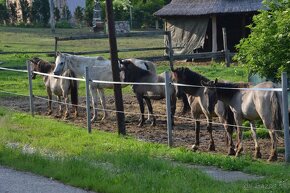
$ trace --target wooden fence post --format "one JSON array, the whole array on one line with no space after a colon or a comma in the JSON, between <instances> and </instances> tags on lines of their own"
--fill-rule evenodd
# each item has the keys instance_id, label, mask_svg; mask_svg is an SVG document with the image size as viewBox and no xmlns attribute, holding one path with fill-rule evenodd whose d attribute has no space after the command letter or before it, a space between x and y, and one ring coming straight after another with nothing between
<instances>
[{"instance_id":1,"label":"wooden fence post","mask_svg":"<svg viewBox=\"0 0 290 193\"><path fill-rule=\"evenodd\" d=\"M28 75L29 87L29 95L30 107L30 111L32 115L33 117L34 115L34 108L33 97L34 99L33 93L32 80L32 76L31 65L30 61L28 61L26 62L27 66Z\"/></svg>"},{"instance_id":2,"label":"wooden fence post","mask_svg":"<svg viewBox=\"0 0 290 193\"><path fill-rule=\"evenodd\" d=\"M173 144L172 135L172 117L173 119L171 112L171 82L169 72L166 72L165 75L165 87L166 101L166 105L167 123L167 129L168 141L168 145L170 148Z\"/></svg>"},{"instance_id":3,"label":"wooden fence post","mask_svg":"<svg viewBox=\"0 0 290 193\"><path fill-rule=\"evenodd\" d=\"M285 160L288 164L290 161L290 144L289 131L289 127L288 102L288 98L287 87L288 89L287 82L287 74L288 73L284 72L282 74L282 97L283 119L284 131L284 135L285 153Z\"/></svg>"},{"instance_id":4,"label":"wooden fence post","mask_svg":"<svg viewBox=\"0 0 290 193\"><path fill-rule=\"evenodd\" d=\"M56 58L58 47L58 37L55 37L55 53L54 54L56 60Z\"/></svg>"},{"instance_id":5,"label":"wooden fence post","mask_svg":"<svg viewBox=\"0 0 290 193\"><path fill-rule=\"evenodd\" d=\"M166 34L168 38L168 53L170 65L170 68L173 69L173 52L172 41L171 32L169 31L167 31Z\"/></svg>"},{"instance_id":6,"label":"wooden fence post","mask_svg":"<svg viewBox=\"0 0 290 193\"><path fill-rule=\"evenodd\" d=\"M90 88L89 90L90 85L89 72L88 67L85 67L85 80L86 96L86 107L87 121L87 125L88 133L91 133L91 118L90 103Z\"/></svg>"},{"instance_id":7,"label":"wooden fence post","mask_svg":"<svg viewBox=\"0 0 290 193\"><path fill-rule=\"evenodd\" d=\"M227 37L226 28L222 28L223 38L224 53L225 55L225 62L227 67L230 67L230 57L228 48L227 43Z\"/></svg>"}]
</instances>

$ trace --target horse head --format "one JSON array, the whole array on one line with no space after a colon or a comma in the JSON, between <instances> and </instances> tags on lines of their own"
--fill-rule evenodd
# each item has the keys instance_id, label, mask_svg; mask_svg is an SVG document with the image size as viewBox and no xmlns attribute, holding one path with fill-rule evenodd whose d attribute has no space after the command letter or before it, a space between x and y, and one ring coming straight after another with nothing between
<instances>
[{"instance_id":1,"label":"horse head","mask_svg":"<svg viewBox=\"0 0 290 193\"><path fill-rule=\"evenodd\" d=\"M204 107L207 107L206 111L207 110L211 115L214 111L214 109L216 104L218 100L216 87L218 82L218 79L215 79L215 81L210 81L204 82L206 81L201 80L201 85L204 86L204 100L202 100L203 102Z\"/></svg>"},{"instance_id":2,"label":"horse head","mask_svg":"<svg viewBox=\"0 0 290 193\"><path fill-rule=\"evenodd\" d=\"M178 84L186 84L186 82L184 80L184 74L185 68L183 67L178 68L174 69L175 68L171 67L171 70L173 74L172 76L174 81ZM177 98L181 99L184 93L184 86L180 86L176 85L175 87L176 93Z\"/></svg>"},{"instance_id":3,"label":"horse head","mask_svg":"<svg viewBox=\"0 0 290 193\"><path fill-rule=\"evenodd\" d=\"M40 63L41 59L37 57L35 57L29 60L29 61L32 65L31 64L32 79L35 79L36 78L36 74L34 73L33 72L33 71L40 72Z\"/></svg>"},{"instance_id":4,"label":"horse head","mask_svg":"<svg viewBox=\"0 0 290 193\"><path fill-rule=\"evenodd\" d=\"M119 60L120 68L120 74L122 81L127 82L137 82L145 75L151 72L148 70L143 69L136 65L130 60L129 59L125 59L123 60ZM145 64L144 64L145 66L147 65Z\"/></svg>"},{"instance_id":5,"label":"horse head","mask_svg":"<svg viewBox=\"0 0 290 193\"><path fill-rule=\"evenodd\" d=\"M66 56L63 54L59 52L58 51L56 55L57 55L55 62L55 68L53 72L54 75L58 75L58 76L62 74L66 69L67 68L66 65Z\"/></svg>"}]
</instances>

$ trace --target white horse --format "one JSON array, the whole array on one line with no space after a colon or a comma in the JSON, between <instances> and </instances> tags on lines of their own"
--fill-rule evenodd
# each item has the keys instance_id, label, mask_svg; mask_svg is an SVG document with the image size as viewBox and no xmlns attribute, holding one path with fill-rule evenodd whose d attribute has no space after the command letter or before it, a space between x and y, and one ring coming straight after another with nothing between
<instances>
[{"instance_id":1,"label":"white horse","mask_svg":"<svg viewBox=\"0 0 290 193\"><path fill-rule=\"evenodd\" d=\"M100 56L96 57L91 57L79 56L62 53L57 53L57 57L55 62L56 66L54 70L54 75L60 75L64 71L68 69L72 70L76 75L78 77L85 77L85 67L89 67L89 76L91 80L113 81L111 65L111 61L107 60ZM97 117L97 91L99 95L101 103L104 113L102 120L104 120L107 116L106 106L106 102L104 92L105 88L113 89L113 84L98 83L90 82L90 93L92 98L93 114L92 121L95 121ZM127 59L132 61L135 65L141 68L152 71L152 72L156 73L155 64L149 61L142 60L136 59Z\"/></svg>"}]
</instances>

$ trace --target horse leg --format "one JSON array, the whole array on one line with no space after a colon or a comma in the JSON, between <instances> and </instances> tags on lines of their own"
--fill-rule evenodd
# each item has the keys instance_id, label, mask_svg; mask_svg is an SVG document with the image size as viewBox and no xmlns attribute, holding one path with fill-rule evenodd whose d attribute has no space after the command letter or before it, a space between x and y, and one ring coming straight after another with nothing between
<instances>
[{"instance_id":1,"label":"horse leg","mask_svg":"<svg viewBox=\"0 0 290 193\"><path fill-rule=\"evenodd\" d=\"M256 131L256 127L254 122L252 120L250 123L252 135L253 141L254 139L255 147L255 154L254 156L257 160L257 158L261 158L262 155L261 154L259 145L257 140Z\"/></svg>"},{"instance_id":2,"label":"horse leg","mask_svg":"<svg viewBox=\"0 0 290 193\"><path fill-rule=\"evenodd\" d=\"M277 140L275 132L272 128L271 130L270 128L269 133L271 140L272 146L270 157L268 159L269 162L276 161L278 159L277 148Z\"/></svg>"},{"instance_id":3,"label":"horse leg","mask_svg":"<svg viewBox=\"0 0 290 193\"><path fill-rule=\"evenodd\" d=\"M47 115L51 115L52 113L52 93L50 88L48 87L46 87L47 92L48 96L48 108Z\"/></svg>"},{"instance_id":4,"label":"horse leg","mask_svg":"<svg viewBox=\"0 0 290 193\"><path fill-rule=\"evenodd\" d=\"M68 119L69 115L69 111L68 107L69 99L67 94L65 94L64 97L65 108L64 119Z\"/></svg>"},{"instance_id":5,"label":"horse leg","mask_svg":"<svg viewBox=\"0 0 290 193\"><path fill-rule=\"evenodd\" d=\"M104 120L108 117L108 114L106 108L106 102L105 98L104 89L99 89L101 88L97 89L98 91L98 95L99 93L101 103L103 110L104 114L101 120L103 121Z\"/></svg>"},{"instance_id":6,"label":"horse leg","mask_svg":"<svg viewBox=\"0 0 290 193\"><path fill-rule=\"evenodd\" d=\"M62 111L63 113L61 101L61 96L57 96L57 99L59 107L58 116L61 117L62 117Z\"/></svg>"},{"instance_id":7,"label":"horse leg","mask_svg":"<svg viewBox=\"0 0 290 193\"><path fill-rule=\"evenodd\" d=\"M210 143L208 149L210 151L215 151L215 146L212 133L212 122L211 124L212 119L210 119L212 118L208 119L208 123L207 130L209 134L210 138Z\"/></svg>"},{"instance_id":8,"label":"horse leg","mask_svg":"<svg viewBox=\"0 0 290 193\"><path fill-rule=\"evenodd\" d=\"M182 96L183 105L181 110L181 114L184 115L190 110L190 106L186 95L187 94L183 93Z\"/></svg>"},{"instance_id":9,"label":"horse leg","mask_svg":"<svg viewBox=\"0 0 290 193\"><path fill-rule=\"evenodd\" d=\"M235 149L232 137L233 131L233 126L229 126L228 124L230 123L225 119L223 118L225 117L219 116L219 118L220 122L224 124L225 134L226 141L226 145L227 145L229 149L228 148L228 153L229 157L231 155L235 155L235 153L236 153L234 149Z\"/></svg>"},{"instance_id":10,"label":"horse leg","mask_svg":"<svg viewBox=\"0 0 290 193\"><path fill-rule=\"evenodd\" d=\"M199 145L200 143L200 139L199 141L200 137L200 121L198 120L200 117L200 115L193 115L193 117L195 121L195 143L196 144L192 145L192 150L194 151L198 150Z\"/></svg>"},{"instance_id":11,"label":"horse leg","mask_svg":"<svg viewBox=\"0 0 290 193\"><path fill-rule=\"evenodd\" d=\"M240 116L236 114L234 114L235 119L237 126L237 137L238 139L236 147L236 155L234 156L238 157L241 153L243 150L243 145L242 141L243 135L241 126L242 124L242 120L241 116Z\"/></svg>"},{"instance_id":12,"label":"horse leg","mask_svg":"<svg viewBox=\"0 0 290 193\"><path fill-rule=\"evenodd\" d=\"M172 120L171 118L172 122L172 126L173 126L175 125L174 121L174 117L176 110L176 106L177 98L175 92L171 95L171 114ZM190 108L187 98L185 94L183 95L185 95L187 104L189 107L185 107L187 108Z\"/></svg>"},{"instance_id":13,"label":"horse leg","mask_svg":"<svg viewBox=\"0 0 290 193\"><path fill-rule=\"evenodd\" d=\"M136 94L137 99L139 104L140 110L141 111L140 120L138 126L141 127L144 125L144 103L142 95Z\"/></svg>"},{"instance_id":14,"label":"horse leg","mask_svg":"<svg viewBox=\"0 0 290 193\"><path fill-rule=\"evenodd\" d=\"M146 97L144 98L148 108L148 110L150 114L150 115L152 118L151 126L156 126L156 119L153 112L153 108L151 102L149 98Z\"/></svg>"},{"instance_id":15,"label":"horse leg","mask_svg":"<svg viewBox=\"0 0 290 193\"><path fill-rule=\"evenodd\" d=\"M94 122L97 118L97 107L96 109L97 105L97 96L96 89L95 87L90 85L90 90L92 102L93 111L93 115L91 119L91 122Z\"/></svg>"}]
</instances>

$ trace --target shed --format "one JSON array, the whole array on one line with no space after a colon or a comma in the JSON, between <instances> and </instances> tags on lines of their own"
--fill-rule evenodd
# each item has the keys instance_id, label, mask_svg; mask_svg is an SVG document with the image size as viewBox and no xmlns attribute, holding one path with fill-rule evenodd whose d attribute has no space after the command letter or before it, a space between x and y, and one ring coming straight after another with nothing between
<instances>
[{"instance_id":1,"label":"shed","mask_svg":"<svg viewBox=\"0 0 290 193\"><path fill-rule=\"evenodd\" d=\"M219 50L223 50L223 42L222 27L226 28L227 34L228 49L232 52L235 52L235 46L243 37L247 37L250 32L246 27L248 25L252 22L253 15L256 14L259 9L263 9L262 0L172 0L170 3L153 14L165 20L165 30L171 31L172 35L172 45L175 47L185 47L178 50L174 50L175 54L191 54L197 52L215 52Z\"/></svg>"}]
</instances>

